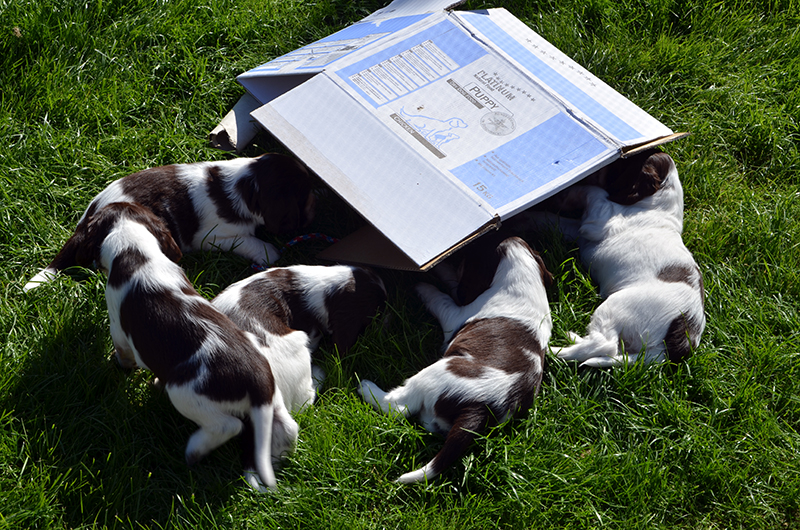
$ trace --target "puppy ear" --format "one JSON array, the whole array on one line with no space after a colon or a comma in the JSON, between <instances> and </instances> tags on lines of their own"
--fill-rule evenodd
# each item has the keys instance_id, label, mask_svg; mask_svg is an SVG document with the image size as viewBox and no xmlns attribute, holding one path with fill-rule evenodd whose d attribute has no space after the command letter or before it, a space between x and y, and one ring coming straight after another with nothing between
<instances>
[{"instance_id":1,"label":"puppy ear","mask_svg":"<svg viewBox=\"0 0 800 530\"><path fill-rule=\"evenodd\" d=\"M255 163L252 163L248 175L239 180L236 184L236 190L249 211L260 215L261 211L259 204L259 193L258 180L254 169Z\"/></svg>"},{"instance_id":2,"label":"puppy ear","mask_svg":"<svg viewBox=\"0 0 800 530\"><path fill-rule=\"evenodd\" d=\"M631 205L652 195L660 189L669 169L669 156L655 148L626 159L616 161L609 169L605 188L609 195L609 200L622 205ZM666 156L666 171L664 162Z\"/></svg>"},{"instance_id":3,"label":"puppy ear","mask_svg":"<svg viewBox=\"0 0 800 530\"><path fill-rule=\"evenodd\" d=\"M181 250L173 238L171 233L163 221L148 211L146 217L142 221L148 229L156 238L162 253L168 257L172 261L177 263L182 258L182 254Z\"/></svg>"},{"instance_id":4,"label":"puppy ear","mask_svg":"<svg viewBox=\"0 0 800 530\"><path fill-rule=\"evenodd\" d=\"M182 252L169 231L164 227L156 234L155 234L162 252L172 261L176 263L182 258Z\"/></svg>"},{"instance_id":5,"label":"puppy ear","mask_svg":"<svg viewBox=\"0 0 800 530\"><path fill-rule=\"evenodd\" d=\"M95 213L90 218L86 219L85 228L80 236L76 231L77 240L75 243L75 264L82 267L91 268L95 266L95 264L99 266L101 246L113 225L118 217L117 211L107 206L100 209Z\"/></svg>"},{"instance_id":6,"label":"puppy ear","mask_svg":"<svg viewBox=\"0 0 800 530\"><path fill-rule=\"evenodd\" d=\"M538 252L533 251L534 258L535 258L539 267L542 278L542 281L545 287L546 288L550 288L554 282L554 278L552 274L546 267L543 260Z\"/></svg>"}]
</instances>

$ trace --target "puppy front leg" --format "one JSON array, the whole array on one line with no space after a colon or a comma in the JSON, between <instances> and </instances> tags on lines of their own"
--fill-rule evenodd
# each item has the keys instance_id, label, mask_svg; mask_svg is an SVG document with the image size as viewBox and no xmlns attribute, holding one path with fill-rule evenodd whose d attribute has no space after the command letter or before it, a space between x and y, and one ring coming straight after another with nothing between
<instances>
[{"instance_id":1,"label":"puppy front leg","mask_svg":"<svg viewBox=\"0 0 800 530\"><path fill-rule=\"evenodd\" d=\"M203 250L216 250L227 251L229 250L254 262L261 265L267 266L276 262L280 257L280 253L275 246L254 236L220 237L214 237L212 236L203 241Z\"/></svg>"},{"instance_id":2,"label":"puppy front leg","mask_svg":"<svg viewBox=\"0 0 800 530\"><path fill-rule=\"evenodd\" d=\"M248 258L257 263L265 266L273 264L279 259L281 255L277 248L271 244L255 237L251 236L237 240L238 246L234 247L233 251L238 254Z\"/></svg>"},{"instance_id":3,"label":"puppy front leg","mask_svg":"<svg viewBox=\"0 0 800 530\"><path fill-rule=\"evenodd\" d=\"M553 348L552 350L560 359L576 361L583 363L589 359L597 357L616 357L618 350L618 338L614 340L608 338L596 331L591 331L588 335L580 339L573 345L561 348Z\"/></svg>"},{"instance_id":4,"label":"puppy front leg","mask_svg":"<svg viewBox=\"0 0 800 530\"><path fill-rule=\"evenodd\" d=\"M112 355L123 369L128 370L132 370L138 367L133 348L128 339L128 338L119 325L112 321L111 330L112 340L115 350Z\"/></svg>"},{"instance_id":5,"label":"puppy front leg","mask_svg":"<svg viewBox=\"0 0 800 530\"><path fill-rule=\"evenodd\" d=\"M368 380L363 380L357 389L357 391L364 401L370 404L377 410L385 414L400 414L407 418L410 414L408 407L398 402L387 399L388 394L374 383Z\"/></svg>"},{"instance_id":6,"label":"puppy front leg","mask_svg":"<svg viewBox=\"0 0 800 530\"><path fill-rule=\"evenodd\" d=\"M449 341L453 333L463 325L463 320L461 307L457 305L450 296L442 292L432 285L424 283L419 283L415 288L418 295L427 309L439 322L445 336L445 342Z\"/></svg>"}]
</instances>

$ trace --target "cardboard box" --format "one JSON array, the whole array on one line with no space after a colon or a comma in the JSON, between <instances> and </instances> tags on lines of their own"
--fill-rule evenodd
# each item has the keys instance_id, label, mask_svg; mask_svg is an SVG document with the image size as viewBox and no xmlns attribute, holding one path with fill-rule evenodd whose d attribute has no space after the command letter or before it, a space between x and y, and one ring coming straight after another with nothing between
<instances>
[{"instance_id":1,"label":"cardboard box","mask_svg":"<svg viewBox=\"0 0 800 530\"><path fill-rule=\"evenodd\" d=\"M487 230L628 153L680 137L551 45L503 8L472 12L448 11L453 1L399 0L337 33L241 74L237 79L261 105L250 113L371 224L320 254L325 258L412 270L425 270Z\"/></svg>"}]
</instances>

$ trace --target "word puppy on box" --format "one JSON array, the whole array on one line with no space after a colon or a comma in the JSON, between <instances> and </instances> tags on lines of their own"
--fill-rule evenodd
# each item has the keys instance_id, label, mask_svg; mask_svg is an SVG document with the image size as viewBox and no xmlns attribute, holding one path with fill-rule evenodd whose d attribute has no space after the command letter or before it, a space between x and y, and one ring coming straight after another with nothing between
<instances>
[{"instance_id":1,"label":"word puppy on box","mask_svg":"<svg viewBox=\"0 0 800 530\"><path fill-rule=\"evenodd\" d=\"M570 333L573 345L553 350L563 359L578 361L587 366L608 367L641 359L644 363L668 361L679 362L687 358L698 345L705 326L703 280L697 263L682 241L683 217L683 192L674 161L666 153L652 150L631 158L617 161L587 180L591 185L576 186L568 190L563 200L570 207L584 210L580 221L561 220L561 227L565 235L577 240L582 261L598 284L603 301L593 314L584 337Z\"/></svg>"},{"instance_id":2,"label":"word puppy on box","mask_svg":"<svg viewBox=\"0 0 800 530\"><path fill-rule=\"evenodd\" d=\"M260 264L270 264L281 256L274 246L254 236L256 228L263 225L269 232L277 234L292 232L308 224L313 219L315 204L311 178L306 168L294 158L279 154L266 154L256 158L240 158L223 161L171 165L147 169L124 177L110 184L92 200L79 222L74 233L49 265L32 278L23 288L27 291L52 279L56 273L77 265L74 254L86 235L86 228L94 213L107 204L114 202L136 203L149 209L167 225L173 238L183 252L195 250L230 250Z\"/></svg>"},{"instance_id":3,"label":"word puppy on box","mask_svg":"<svg viewBox=\"0 0 800 530\"><path fill-rule=\"evenodd\" d=\"M292 412L301 410L314 402L315 394L324 377L321 369L311 364L311 352L317 345L323 333L331 335L340 353L345 353L355 342L359 334L382 307L386 299L386 291L381 278L369 269L342 265L332 266L315 266L298 265L284 268L274 268L253 275L226 288L212 300L212 305L231 319L240 328L254 334L266 346L263 350L271 365L277 387L281 390L285 405ZM242 452L246 478L252 485L254 462L253 435L247 421L242 436Z\"/></svg>"},{"instance_id":4,"label":"word puppy on box","mask_svg":"<svg viewBox=\"0 0 800 530\"><path fill-rule=\"evenodd\" d=\"M294 449L298 433L298 426L287 410L267 359L262 353L256 337L242 330L195 291L177 261L182 254L165 224L147 208L134 203L111 203L95 211L85 226L86 233L76 250L76 261L81 266L93 262L108 274L106 298L115 353L122 366L147 368L153 372L178 411L201 427L190 437L185 453L187 463L192 464L240 432L244 426L240 418L247 417L253 422L255 441L255 463L261 483L271 488L277 486L271 460Z\"/></svg>"},{"instance_id":5,"label":"word puppy on box","mask_svg":"<svg viewBox=\"0 0 800 530\"><path fill-rule=\"evenodd\" d=\"M520 238L512 237L502 241L495 251L500 256L489 288L467 305L459 306L448 296L429 284L418 284L417 291L425 305L441 324L447 346L443 358L410 378L402 385L386 393L371 381L363 380L358 391L364 400L385 413L397 412L407 417L417 415L425 429L446 435L443 447L427 465L399 477L398 482L411 483L433 478L463 455L475 437L489 426L504 421L513 414L528 411L541 384L545 354L551 333L552 325L546 290L553 280L540 257ZM467 269L478 265L465 263Z\"/></svg>"}]
</instances>

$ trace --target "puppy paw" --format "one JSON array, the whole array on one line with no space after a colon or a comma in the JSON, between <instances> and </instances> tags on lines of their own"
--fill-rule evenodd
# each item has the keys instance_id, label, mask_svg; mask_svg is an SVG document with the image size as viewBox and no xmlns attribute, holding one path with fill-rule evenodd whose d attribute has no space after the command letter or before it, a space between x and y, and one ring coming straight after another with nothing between
<instances>
[{"instance_id":1,"label":"puppy paw","mask_svg":"<svg viewBox=\"0 0 800 530\"><path fill-rule=\"evenodd\" d=\"M620 362L618 359L610 357L595 357L587 360L580 364L581 367L604 368L608 368L620 365Z\"/></svg>"},{"instance_id":2,"label":"puppy paw","mask_svg":"<svg viewBox=\"0 0 800 530\"><path fill-rule=\"evenodd\" d=\"M583 337L582 337L578 334L574 332L569 332L567 333L568 339L571 343L575 344L579 343L583 341Z\"/></svg>"},{"instance_id":3,"label":"puppy paw","mask_svg":"<svg viewBox=\"0 0 800 530\"><path fill-rule=\"evenodd\" d=\"M364 401L368 403L378 410L382 410L381 402L386 393L374 383L368 380L362 380L357 390L357 391Z\"/></svg>"},{"instance_id":4,"label":"puppy paw","mask_svg":"<svg viewBox=\"0 0 800 530\"><path fill-rule=\"evenodd\" d=\"M314 389L315 393L319 394L322 388L323 383L326 375L323 369L316 365L312 364L311 366L312 376L312 382Z\"/></svg>"},{"instance_id":5,"label":"puppy paw","mask_svg":"<svg viewBox=\"0 0 800 530\"><path fill-rule=\"evenodd\" d=\"M256 471L251 469L248 469L243 472L243 477L250 487L255 491L259 493L264 493L270 490L262 482L259 477Z\"/></svg>"}]
</instances>

